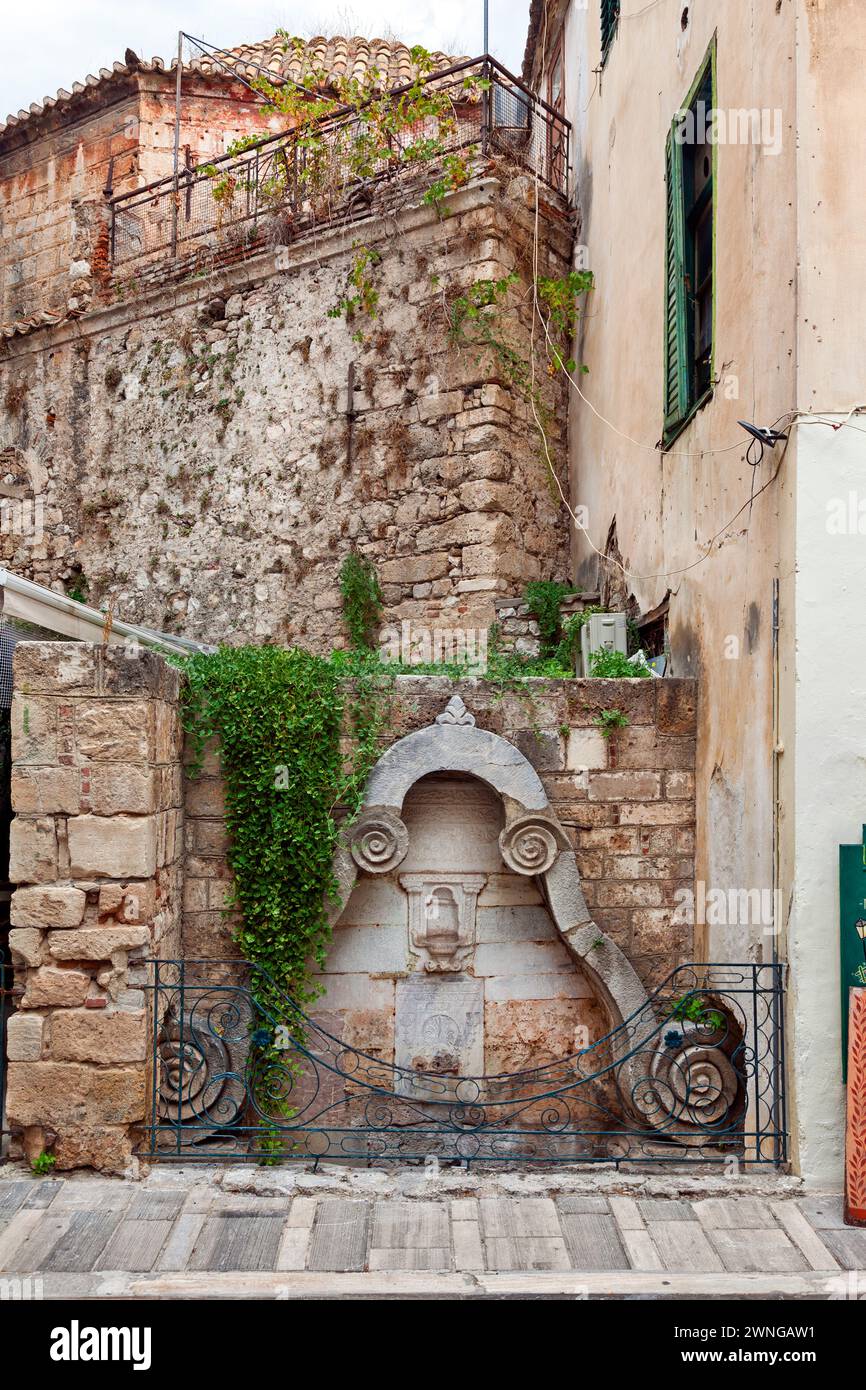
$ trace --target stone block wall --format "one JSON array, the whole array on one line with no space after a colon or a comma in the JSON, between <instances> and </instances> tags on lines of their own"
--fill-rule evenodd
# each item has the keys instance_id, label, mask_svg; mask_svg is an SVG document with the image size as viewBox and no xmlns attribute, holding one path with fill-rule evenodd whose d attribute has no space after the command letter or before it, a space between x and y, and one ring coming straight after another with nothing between
<instances>
[{"instance_id":1,"label":"stone block wall","mask_svg":"<svg viewBox=\"0 0 866 1390\"><path fill-rule=\"evenodd\" d=\"M597 925L623 950L649 991L678 965L692 958L693 927L681 892L694 892L695 807L694 786L697 692L695 681L669 679L532 681L523 692L506 691L482 679L452 682L440 677L400 676L395 683L390 727L381 751L398 738L432 723L454 693L460 695L481 728L499 734L517 746L538 772L553 807L574 845L586 900ZM394 882L390 906L379 901L390 879L370 885L367 907L359 895L357 923L348 911L337 927L326 970L328 1023L360 1047L358 1027L370 1025L367 1047L375 1051L394 1029L378 1015L392 1011L395 984L407 975L408 936L405 921L398 941L396 913L401 890ZM538 1001L538 980L525 981L524 975L555 975L570 967L530 881L509 881L501 869L477 900L484 931L482 966L493 1023L514 1012L520 998ZM220 911L229 879L218 757L212 749L201 778L187 782L185 810L186 861L183 942L185 956L235 957L230 923ZM599 1024L595 1002L560 978L547 995L564 1019L563 1036L578 1023ZM594 723L602 710L620 708L630 723L607 741ZM494 910L505 906L528 915L516 944ZM430 867L438 850L431 841L423 867ZM503 1025L502 1056L508 1055L510 1032ZM550 958L549 971L537 964Z\"/></svg>"},{"instance_id":2,"label":"stone block wall","mask_svg":"<svg viewBox=\"0 0 866 1390\"><path fill-rule=\"evenodd\" d=\"M484 632L495 619L495 599L520 593L526 580L564 578L568 571L568 517L555 500L529 407L492 358L448 339L448 303L475 280L520 276L507 323L528 351L533 228L531 180L488 176L454 195L447 218L416 203L256 255L244 264L132 294L110 307L11 341L0 369L0 481L39 494L45 525L39 537L0 534L0 558L11 570L57 589L76 589L97 605L112 595L123 618L210 642L277 641L327 650L345 641L338 573L348 550L357 548L377 562L385 600L385 622ZM371 273L379 299L376 319L349 323L328 316L344 292L359 242L382 253ZM541 217L540 274L561 276L569 267L571 233L563 218ZM552 382L551 451L563 463L566 410L562 389Z\"/></svg>"},{"instance_id":3,"label":"stone block wall","mask_svg":"<svg viewBox=\"0 0 866 1390\"><path fill-rule=\"evenodd\" d=\"M76 643L24 643L15 650L12 720L12 799L15 816L11 830L10 877L16 888L12 899L10 945L21 995L8 1025L7 1119L22 1135L28 1158L51 1146L60 1169L85 1165L122 1171L131 1157L131 1129L144 1118L151 1027L143 959L151 955L177 956L179 944L182 838L181 736L178 716L179 674L154 653Z\"/></svg>"}]
</instances>

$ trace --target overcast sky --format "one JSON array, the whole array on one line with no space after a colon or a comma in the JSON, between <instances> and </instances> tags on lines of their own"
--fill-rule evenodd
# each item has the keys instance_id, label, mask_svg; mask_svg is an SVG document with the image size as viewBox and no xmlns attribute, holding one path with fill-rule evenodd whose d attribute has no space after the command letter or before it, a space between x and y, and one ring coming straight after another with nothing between
<instances>
[{"instance_id":1,"label":"overcast sky","mask_svg":"<svg viewBox=\"0 0 866 1390\"><path fill-rule=\"evenodd\" d=\"M475 56L482 51L483 0L320 0L240 0L154 0L120 3L116 0L11 0L4 6L3 39L0 60L0 119L44 98L121 59L128 46L147 59L155 55L168 59L175 50L179 28L222 48L265 38L281 27L306 36L323 33L359 33L369 37L397 35L410 44ZM513 71L519 72L526 35L529 0L490 0L491 51Z\"/></svg>"}]
</instances>

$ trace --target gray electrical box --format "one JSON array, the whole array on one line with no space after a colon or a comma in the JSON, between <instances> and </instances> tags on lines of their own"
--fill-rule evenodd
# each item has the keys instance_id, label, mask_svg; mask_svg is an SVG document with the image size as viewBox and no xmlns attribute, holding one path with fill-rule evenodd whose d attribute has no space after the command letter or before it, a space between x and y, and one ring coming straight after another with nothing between
<instances>
[{"instance_id":1,"label":"gray electrical box","mask_svg":"<svg viewBox=\"0 0 866 1390\"><path fill-rule=\"evenodd\" d=\"M590 676L590 654L600 650L609 650L627 654L627 630L625 613L601 613L591 615L581 630L581 668L577 675Z\"/></svg>"}]
</instances>

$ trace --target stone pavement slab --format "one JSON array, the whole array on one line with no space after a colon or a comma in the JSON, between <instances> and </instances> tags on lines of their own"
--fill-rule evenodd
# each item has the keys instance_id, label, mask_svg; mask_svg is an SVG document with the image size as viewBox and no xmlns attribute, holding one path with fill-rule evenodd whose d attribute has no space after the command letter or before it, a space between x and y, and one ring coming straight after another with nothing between
<instances>
[{"instance_id":1,"label":"stone pavement slab","mask_svg":"<svg viewBox=\"0 0 866 1390\"><path fill-rule=\"evenodd\" d=\"M694 1178L532 1172L489 1175L452 1169L432 1178L423 1171L248 1169L245 1181L237 1169L156 1169L140 1182L84 1175L38 1180L12 1165L0 1170L0 1276L39 1275L47 1290L76 1287L76 1296L211 1297L213 1288L226 1288L226 1297L329 1297L363 1284L367 1296L420 1297L426 1287L431 1297L668 1297L675 1287L718 1297L855 1297L866 1293L866 1232L843 1227L839 1197L793 1191L788 1182L723 1185L712 1177L703 1191Z\"/></svg>"},{"instance_id":2,"label":"stone pavement slab","mask_svg":"<svg viewBox=\"0 0 866 1390\"><path fill-rule=\"evenodd\" d=\"M189 1267L194 1270L245 1271L274 1270L284 1222L279 1216L252 1216L245 1214L225 1214L206 1218L190 1258Z\"/></svg>"},{"instance_id":3,"label":"stone pavement slab","mask_svg":"<svg viewBox=\"0 0 866 1390\"><path fill-rule=\"evenodd\" d=\"M364 1270L368 1243L371 1203L364 1201L324 1199L318 1205L314 1223L307 1267L311 1270L326 1271Z\"/></svg>"}]
</instances>

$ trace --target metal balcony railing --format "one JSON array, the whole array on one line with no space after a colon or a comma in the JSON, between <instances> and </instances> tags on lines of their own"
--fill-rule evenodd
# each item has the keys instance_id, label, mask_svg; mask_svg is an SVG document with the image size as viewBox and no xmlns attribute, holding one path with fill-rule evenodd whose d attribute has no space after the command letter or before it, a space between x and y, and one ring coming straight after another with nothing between
<instances>
[{"instance_id":1,"label":"metal balcony railing","mask_svg":"<svg viewBox=\"0 0 866 1390\"><path fill-rule=\"evenodd\" d=\"M310 149L309 131L290 131L264 139L241 153L180 171L144 187L114 196L110 201L111 260L114 268L161 253L174 255L198 239L231 234L254 240L259 221L280 213L294 224L347 220L369 208L364 196L372 185L409 174L416 164L401 160L400 136L392 137L392 154L381 153L360 178L347 162L352 126L363 127L363 113L353 111L324 118L316 128L316 149ZM570 123L489 55L431 73L425 81L450 95L454 121L443 140L436 116L418 122L405 132L406 143L417 147L425 138L438 139L438 161L456 152L508 158L563 196L568 193ZM466 79L473 76L484 81L483 89L467 90ZM396 99L406 88L391 93Z\"/></svg>"}]
</instances>

